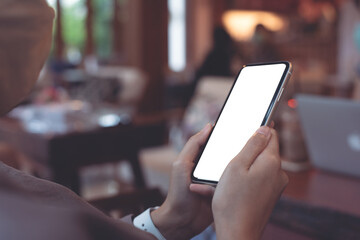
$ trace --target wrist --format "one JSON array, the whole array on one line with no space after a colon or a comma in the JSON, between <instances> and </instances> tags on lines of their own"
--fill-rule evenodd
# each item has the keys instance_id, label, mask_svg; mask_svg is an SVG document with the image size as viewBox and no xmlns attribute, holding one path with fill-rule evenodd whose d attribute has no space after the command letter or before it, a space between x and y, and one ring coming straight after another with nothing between
<instances>
[{"instance_id":1,"label":"wrist","mask_svg":"<svg viewBox=\"0 0 360 240\"><path fill-rule=\"evenodd\" d=\"M218 226L215 222L216 239L221 240L236 240L240 239L247 240L256 240L260 239L257 235L252 233L253 232L242 228L239 226Z\"/></svg>"},{"instance_id":2,"label":"wrist","mask_svg":"<svg viewBox=\"0 0 360 240\"><path fill-rule=\"evenodd\" d=\"M191 231L191 224L184 220L181 213L175 213L171 208L167 207L166 203L159 208L151 212L151 217L154 224L159 230L163 236L167 239L172 239L176 240L185 239L189 239L194 236Z\"/></svg>"},{"instance_id":3,"label":"wrist","mask_svg":"<svg viewBox=\"0 0 360 240\"><path fill-rule=\"evenodd\" d=\"M246 240L249 239L253 240L257 240L261 238L262 230L258 227L246 220L222 219L216 219L216 215L215 218L215 222L214 220L215 226L217 239L221 240L224 239L229 240L236 239L242 239Z\"/></svg>"}]
</instances>

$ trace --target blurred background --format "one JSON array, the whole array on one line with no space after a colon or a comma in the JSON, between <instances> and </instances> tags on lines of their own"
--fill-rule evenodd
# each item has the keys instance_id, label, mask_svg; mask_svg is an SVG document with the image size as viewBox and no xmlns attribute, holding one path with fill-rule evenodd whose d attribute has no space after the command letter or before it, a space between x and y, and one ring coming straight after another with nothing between
<instances>
[{"instance_id":1,"label":"blurred background","mask_svg":"<svg viewBox=\"0 0 360 240\"><path fill-rule=\"evenodd\" d=\"M301 200L301 204L278 206L272 226L267 229L264 239L312 239L317 237L326 239L334 227L311 229L309 219L305 227L299 222L288 222L297 216L311 212L304 203L353 215L360 215L360 209L349 202L353 199L360 200L359 181L356 177L329 175L311 167L297 111L296 94L302 93L356 100L360 100L360 3L356 0L279 0L275 1L257 0L105 0L47 0L57 13L53 33L54 38L51 54L30 97L8 115L0 120L1 150L9 164L37 176L55 181L69 187L96 205L109 212L124 206L118 215L122 215L148 205L161 202L167 191L171 165L188 138L202 128L206 123L215 121L236 75L243 64L284 60L293 62L293 75L274 119L279 135L284 166L293 181L285 192L285 198L293 199L292 203ZM338 185L340 190L346 184L358 194L343 198L345 202L340 204L337 198L343 194L333 188ZM294 209L295 217L286 217L290 209ZM206 239L211 239L211 228Z\"/></svg>"}]
</instances>

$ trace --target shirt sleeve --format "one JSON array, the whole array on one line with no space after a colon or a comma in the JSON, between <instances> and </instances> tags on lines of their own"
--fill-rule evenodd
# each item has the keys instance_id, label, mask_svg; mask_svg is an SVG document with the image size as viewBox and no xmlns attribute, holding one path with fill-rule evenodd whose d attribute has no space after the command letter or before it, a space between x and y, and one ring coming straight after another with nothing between
<instances>
[{"instance_id":1,"label":"shirt sleeve","mask_svg":"<svg viewBox=\"0 0 360 240\"><path fill-rule=\"evenodd\" d=\"M153 222L151 216L151 211L152 211L158 208L159 207L154 207L156 208L150 208L145 211L136 217L134 218L133 223L135 227L140 229L146 232L150 233L154 236L159 240L166 240L165 238L157 228Z\"/></svg>"},{"instance_id":2,"label":"shirt sleeve","mask_svg":"<svg viewBox=\"0 0 360 240\"><path fill-rule=\"evenodd\" d=\"M46 0L0 0L0 114L8 110L16 104L29 93L41 70L48 56L52 41L52 31L54 16L54 10L47 4Z\"/></svg>"}]
</instances>

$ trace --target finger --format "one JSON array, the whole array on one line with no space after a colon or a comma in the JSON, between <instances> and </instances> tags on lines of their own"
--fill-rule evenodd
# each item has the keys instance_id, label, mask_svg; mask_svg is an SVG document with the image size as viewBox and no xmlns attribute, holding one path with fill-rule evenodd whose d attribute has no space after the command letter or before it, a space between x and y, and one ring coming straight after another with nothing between
<instances>
[{"instance_id":1,"label":"finger","mask_svg":"<svg viewBox=\"0 0 360 240\"><path fill-rule=\"evenodd\" d=\"M254 167L257 165L261 165L261 164L265 167L270 167L268 166L273 165L279 167L280 167L281 161L280 155L279 152L279 143L277 134L275 130L271 128L271 138L268 144L264 150L259 154L258 158L253 165Z\"/></svg>"},{"instance_id":2,"label":"finger","mask_svg":"<svg viewBox=\"0 0 360 240\"><path fill-rule=\"evenodd\" d=\"M269 142L267 146L261 154L264 155L269 153L276 154L276 156L279 156L279 143L278 136L276 130L272 129L270 129L271 137Z\"/></svg>"},{"instance_id":3,"label":"finger","mask_svg":"<svg viewBox=\"0 0 360 240\"><path fill-rule=\"evenodd\" d=\"M270 128L266 126L261 126L256 132L248 141L244 147L241 151L233 160L234 161L240 161L241 164L244 168L249 169L259 154L265 149L268 144L271 137L271 132Z\"/></svg>"},{"instance_id":4,"label":"finger","mask_svg":"<svg viewBox=\"0 0 360 240\"><path fill-rule=\"evenodd\" d=\"M191 192L201 195L205 197L212 197L214 195L215 189L214 187L208 185L200 184L190 184L189 188Z\"/></svg>"},{"instance_id":5,"label":"finger","mask_svg":"<svg viewBox=\"0 0 360 240\"><path fill-rule=\"evenodd\" d=\"M273 121L271 121L270 126L270 128L274 128L275 126L275 122Z\"/></svg>"},{"instance_id":6,"label":"finger","mask_svg":"<svg viewBox=\"0 0 360 240\"><path fill-rule=\"evenodd\" d=\"M200 150L200 148L204 145L207 140L212 128L211 124L207 124L200 132L191 137L184 147L179 157L181 158L184 157L187 159L190 157L191 158L195 158L198 154Z\"/></svg>"}]
</instances>

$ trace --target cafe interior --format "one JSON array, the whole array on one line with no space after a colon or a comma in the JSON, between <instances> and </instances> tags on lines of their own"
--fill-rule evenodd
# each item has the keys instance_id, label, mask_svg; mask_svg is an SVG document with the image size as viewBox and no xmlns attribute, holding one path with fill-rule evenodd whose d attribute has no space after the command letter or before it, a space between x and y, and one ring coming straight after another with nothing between
<instances>
[{"instance_id":1,"label":"cafe interior","mask_svg":"<svg viewBox=\"0 0 360 240\"><path fill-rule=\"evenodd\" d=\"M71 189L91 204L116 219L131 213L140 213L149 207L162 205L168 191L172 165L188 139L209 123L215 123L239 70L246 64L283 61L290 61L294 70L272 119L279 138L282 167L289 177L289 183L275 207L261 239L360 239L360 0L279 0L275 1L257 0L78 0L46 0L56 11L51 52L32 92L25 100L0 120L0 156L5 163L29 174L61 184ZM211 226L193 239L202 240L216 239L215 228Z\"/></svg>"}]
</instances>

